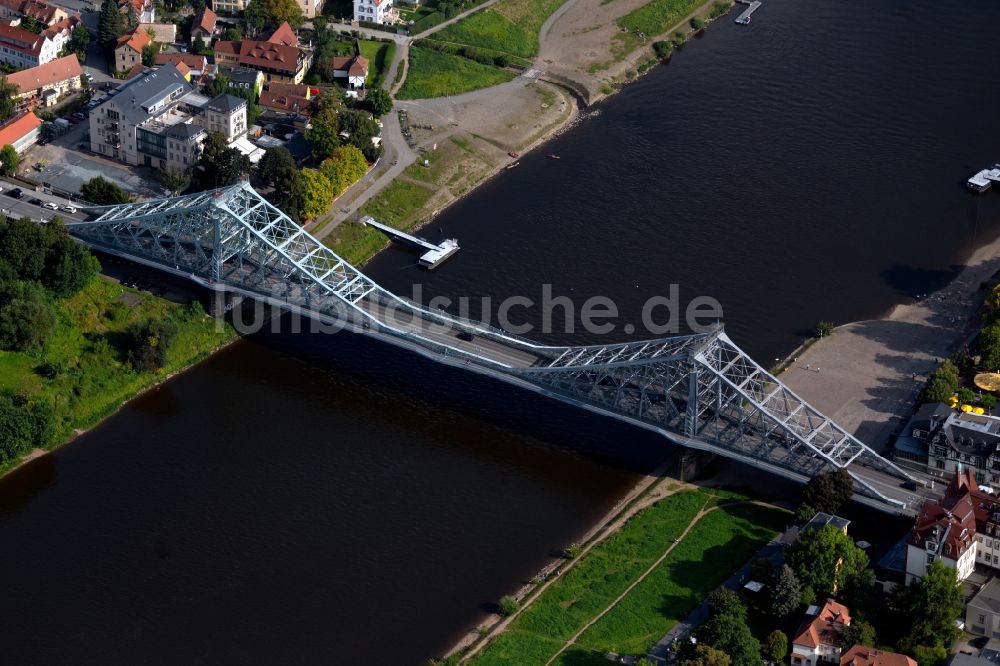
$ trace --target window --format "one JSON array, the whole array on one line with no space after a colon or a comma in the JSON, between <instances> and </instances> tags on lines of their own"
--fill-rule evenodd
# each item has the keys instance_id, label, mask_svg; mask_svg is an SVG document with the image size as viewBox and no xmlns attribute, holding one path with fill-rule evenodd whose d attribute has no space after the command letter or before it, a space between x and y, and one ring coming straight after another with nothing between
<instances>
[{"instance_id":1,"label":"window","mask_svg":"<svg viewBox=\"0 0 1000 666\"><path fill-rule=\"evenodd\" d=\"M934 462L936 462L936 467L940 469L944 469L945 467L945 461L940 459L938 459Z\"/></svg>"},{"instance_id":2,"label":"window","mask_svg":"<svg viewBox=\"0 0 1000 666\"><path fill-rule=\"evenodd\" d=\"M931 565L934 562L935 558L935 554L931 552L928 552L926 557L926 561L927 565Z\"/></svg>"},{"instance_id":3,"label":"window","mask_svg":"<svg viewBox=\"0 0 1000 666\"><path fill-rule=\"evenodd\" d=\"M979 616L978 614L977 624L981 626L985 625L985 616L981 614Z\"/></svg>"}]
</instances>

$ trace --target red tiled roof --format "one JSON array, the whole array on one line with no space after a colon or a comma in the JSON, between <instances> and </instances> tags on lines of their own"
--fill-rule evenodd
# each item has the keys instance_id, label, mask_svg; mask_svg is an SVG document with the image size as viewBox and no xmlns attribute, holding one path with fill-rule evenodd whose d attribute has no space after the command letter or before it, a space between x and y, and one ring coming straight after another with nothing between
<instances>
[{"instance_id":1,"label":"red tiled roof","mask_svg":"<svg viewBox=\"0 0 1000 666\"><path fill-rule=\"evenodd\" d=\"M347 57L343 56L336 56L331 59L331 63L334 70L346 70L349 76L367 76L368 70L368 60L360 55Z\"/></svg>"},{"instance_id":2,"label":"red tiled roof","mask_svg":"<svg viewBox=\"0 0 1000 666\"><path fill-rule=\"evenodd\" d=\"M217 21L217 14L211 9L205 6L195 18L193 24L194 28L199 28L210 35L214 32Z\"/></svg>"},{"instance_id":3,"label":"red tiled roof","mask_svg":"<svg viewBox=\"0 0 1000 666\"><path fill-rule=\"evenodd\" d=\"M240 43L239 61L241 65L261 66L292 73L298 71L299 61L299 50L295 47L251 40L245 40Z\"/></svg>"},{"instance_id":4,"label":"red tiled roof","mask_svg":"<svg viewBox=\"0 0 1000 666\"><path fill-rule=\"evenodd\" d=\"M175 67L181 74L183 76L187 77L190 73L191 69L183 62L174 63Z\"/></svg>"},{"instance_id":5,"label":"red tiled roof","mask_svg":"<svg viewBox=\"0 0 1000 666\"><path fill-rule=\"evenodd\" d=\"M946 489L943 497L936 502L925 502L907 539L908 544L923 548L929 539L940 541L940 553L948 558L956 560L973 546L977 531L992 535L1000 532L1000 527L995 519L1000 511L1000 500L992 495L980 491L973 472L970 468L965 474L957 473Z\"/></svg>"},{"instance_id":6,"label":"red tiled roof","mask_svg":"<svg viewBox=\"0 0 1000 666\"><path fill-rule=\"evenodd\" d=\"M149 35L143 29L136 29L132 34L123 35L118 38L116 48L125 44L138 53L141 53L143 48L151 42Z\"/></svg>"},{"instance_id":7,"label":"red tiled roof","mask_svg":"<svg viewBox=\"0 0 1000 666\"><path fill-rule=\"evenodd\" d=\"M52 39L64 31L72 32L81 22L80 16L70 16L45 28L41 33L44 36Z\"/></svg>"},{"instance_id":8,"label":"red tiled roof","mask_svg":"<svg viewBox=\"0 0 1000 666\"><path fill-rule=\"evenodd\" d=\"M268 91L276 95L294 96L310 98L310 89L308 85L304 84L295 84L287 83L273 82L268 85Z\"/></svg>"},{"instance_id":9,"label":"red tiled roof","mask_svg":"<svg viewBox=\"0 0 1000 666\"><path fill-rule=\"evenodd\" d=\"M45 38L41 36L8 24L0 23L0 41L8 48L35 56L39 55Z\"/></svg>"},{"instance_id":10,"label":"red tiled roof","mask_svg":"<svg viewBox=\"0 0 1000 666\"><path fill-rule=\"evenodd\" d=\"M817 616L803 626L792 644L813 649L821 645L840 646L839 632L842 628L850 624L851 620L847 607L832 600L828 599Z\"/></svg>"},{"instance_id":11,"label":"red tiled roof","mask_svg":"<svg viewBox=\"0 0 1000 666\"><path fill-rule=\"evenodd\" d=\"M270 43L296 47L298 46L298 40L294 32L287 22L283 22L271 35L266 41Z\"/></svg>"},{"instance_id":12,"label":"red tiled roof","mask_svg":"<svg viewBox=\"0 0 1000 666\"><path fill-rule=\"evenodd\" d=\"M293 95L286 95L269 90L261 93L259 100L260 106L274 110L291 111L299 113L308 110L311 104L309 99L305 97Z\"/></svg>"},{"instance_id":13,"label":"red tiled roof","mask_svg":"<svg viewBox=\"0 0 1000 666\"><path fill-rule=\"evenodd\" d=\"M840 666L918 666L917 661L903 654L888 652L864 646L855 645L841 657Z\"/></svg>"},{"instance_id":14,"label":"red tiled roof","mask_svg":"<svg viewBox=\"0 0 1000 666\"><path fill-rule=\"evenodd\" d=\"M158 65L183 63L188 66L191 70L204 70L207 64L207 56L189 53L156 53L154 64Z\"/></svg>"},{"instance_id":15,"label":"red tiled roof","mask_svg":"<svg viewBox=\"0 0 1000 666\"><path fill-rule=\"evenodd\" d=\"M220 52L233 55L238 55L240 51L241 42L237 41L229 41L221 40L216 42L213 48L216 53Z\"/></svg>"},{"instance_id":16,"label":"red tiled roof","mask_svg":"<svg viewBox=\"0 0 1000 666\"><path fill-rule=\"evenodd\" d=\"M42 88L44 86L79 77L83 72L75 53L41 65L7 75L7 81L12 84L17 85L19 93L24 93Z\"/></svg>"},{"instance_id":17,"label":"red tiled roof","mask_svg":"<svg viewBox=\"0 0 1000 666\"><path fill-rule=\"evenodd\" d=\"M54 21L60 9L59 8L37 0L6 0L0 4L23 16L29 16L41 22L45 25L48 25Z\"/></svg>"},{"instance_id":18,"label":"red tiled roof","mask_svg":"<svg viewBox=\"0 0 1000 666\"><path fill-rule=\"evenodd\" d=\"M126 80L129 80L145 72L148 68L140 63L138 63L130 69L126 75Z\"/></svg>"},{"instance_id":19,"label":"red tiled roof","mask_svg":"<svg viewBox=\"0 0 1000 666\"><path fill-rule=\"evenodd\" d=\"M26 112L16 118L0 128L0 147L13 144L14 143L42 124L41 120L32 113Z\"/></svg>"}]
</instances>

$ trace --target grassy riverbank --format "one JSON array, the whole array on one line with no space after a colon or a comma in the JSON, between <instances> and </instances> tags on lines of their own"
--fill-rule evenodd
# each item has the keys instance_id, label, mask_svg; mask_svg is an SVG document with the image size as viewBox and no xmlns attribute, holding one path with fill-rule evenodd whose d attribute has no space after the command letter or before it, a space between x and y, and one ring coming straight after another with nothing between
<instances>
[{"instance_id":1,"label":"grassy riverbank","mask_svg":"<svg viewBox=\"0 0 1000 666\"><path fill-rule=\"evenodd\" d=\"M398 99L420 99L455 95L504 83L514 78L513 72L483 64L458 56L438 52L430 49L414 46L409 49L409 65L406 79L397 95Z\"/></svg>"},{"instance_id":2,"label":"grassy riverbank","mask_svg":"<svg viewBox=\"0 0 1000 666\"><path fill-rule=\"evenodd\" d=\"M713 490L685 490L670 496L639 512L619 531L592 548L573 567L544 591L471 661L478 666L509 664L545 664L579 631L611 605L611 609L581 634L574 647L561 654L556 663L569 665L600 658L603 652L643 653L697 605L707 593L720 584L782 528L788 515L778 509L743 503L712 506L720 501ZM712 509L702 515L665 559L649 572L651 566L672 546L702 510ZM614 606L613 601L646 572L646 577ZM726 500L739 501L739 497L726 493Z\"/></svg>"},{"instance_id":3,"label":"grassy riverbank","mask_svg":"<svg viewBox=\"0 0 1000 666\"><path fill-rule=\"evenodd\" d=\"M179 371L204 358L217 348L235 337L235 333L228 325L220 329L215 319L207 316L199 305L182 305L129 289L98 275L77 295L58 304L56 329L41 350L22 352L0 352L0 391L10 391L32 402L46 405L54 417L53 429L46 448L53 448L67 441L78 431L89 428L116 411L126 401L175 372ZM166 366L154 372L138 372L128 363L122 350L123 339L130 324L148 319L173 321L177 326L177 334L170 346ZM19 465L20 460L10 460L0 467L0 474Z\"/></svg>"}]
</instances>

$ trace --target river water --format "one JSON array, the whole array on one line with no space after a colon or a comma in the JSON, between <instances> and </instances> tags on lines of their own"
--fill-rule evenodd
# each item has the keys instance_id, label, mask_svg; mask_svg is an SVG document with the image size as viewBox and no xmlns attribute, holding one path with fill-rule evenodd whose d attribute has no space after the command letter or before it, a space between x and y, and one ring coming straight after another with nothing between
<instances>
[{"instance_id":1,"label":"river water","mask_svg":"<svg viewBox=\"0 0 1000 666\"><path fill-rule=\"evenodd\" d=\"M643 471L669 455L661 440L647 434L355 336L263 335L245 340L128 405L101 426L0 482L0 566L5 572L0 618L5 663L424 663L474 624L499 596L516 588L613 506ZM424 231L429 238L458 237L463 250L434 274L418 271L413 255L392 249L371 262L369 274L406 295L418 281L426 295L540 298L543 283L575 301L601 294L619 304L618 330L608 335L533 332L537 338L588 341L623 339L645 301L677 283L682 301L705 294L721 302L730 337L764 362L789 351L820 318L840 322L878 315L894 303L945 284L967 252L1000 231L1000 196L971 196L961 185L971 173L1000 159L1000 4L987 0L862 1L768 0L746 29L721 20L663 66L588 113L584 121L447 211ZM539 322L538 311L521 311L527 321Z\"/></svg>"}]
</instances>

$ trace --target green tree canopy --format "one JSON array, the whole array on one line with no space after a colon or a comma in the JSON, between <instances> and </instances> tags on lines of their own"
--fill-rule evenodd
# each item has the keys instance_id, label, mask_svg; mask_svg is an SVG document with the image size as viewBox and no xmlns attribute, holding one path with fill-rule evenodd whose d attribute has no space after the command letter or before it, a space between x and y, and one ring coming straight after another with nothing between
<instances>
[{"instance_id":1,"label":"green tree canopy","mask_svg":"<svg viewBox=\"0 0 1000 666\"><path fill-rule=\"evenodd\" d=\"M349 136L346 142L360 149L369 162L375 162L381 154L381 148L373 144L372 138L380 135L380 128L367 112L355 110L350 110L339 113L339 130L346 132Z\"/></svg>"},{"instance_id":2,"label":"green tree canopy","mask_svg":"<svg viewBox=\"0 0 1000 666\"><path fill-rule=\"evenodd\" d=\"M142 48L141 61L144 66L150 67L154 65L156 56L160 49L159 44L154 41L152 41Z\"/></svg>"},{"instance_id":3,"label":"green tree canopy","mask_svg":"<svg viewBox=\"0 0 1000 666\"><path fill-rule=\"evenodd\" d=\"M302 192L300 175L293 157L285 147L281 146L267 150L264 156L258 164L254 174L254 181L258 186L273 187L273 191L268 196L268 200L296 221L300 220L300 211L302 203Z\"/></svg>"},{"instance_id":4,"label":"green tree canopy","mask_svg":"<svg viewBox=\"0 0 1000 666\"><path fill-rule=\"evenodd\" d=\"M210 189L229 186L238 182L252 171L252 167L249 158L235 148L229 148L224 135L219 132L209 132L203 145L202 154L199 161L200 181L203 189Z\"/></svg>"},{"instance_id":5,"label":"green tree canopy","mask_svg":"<svg viewBox=\"0 0 1000 666\"><path fill-rule=\"evenodd\" d=\"M763 654L777 662L782 662L787 654L789 644L788 637L781 630L774 630L767 636L762 645Z\"/></svg>"},{"instance_id":6,"label":"green tree canopy","mask_svg":"<svg viewBox=\"0 0 1000 666\"><path fill-rule=\"evenodd\" d=\"M849 578L863 575L868 563L868 558L864 551L855 546L851 538L839 530L829 525L820 528L806 531L800 535L798 541L786 550L786 561L804 585L808 585L819 595L827 595L842 587Z\"/></svg>"},{"instance_id":7,"label":"green tree canopy","mask_svg":"<svg viewBox=\"0 0 1000 666\"><path fill-rule=\"evenodd\" d=\"M728 654L709 645L705 644L698 644L693 649L688 657L680 661L680 666L730 666L731 660Z\"/></svg>"},{"instance_id":8,"label":"green tree canopy","mask_svg":"<svg viewBox=\"0 0 1000 666\"><path fill-rule=\"evenodd\" d=\"M820 512L835 514L849 501L853 493L853 481L847 470L842 468L837 470L819 474L811 478L804 488L802 502L811 506Z\"/></svg>"},{"instance_id":9,"label":"green tree canopy","mask_svg":"<svg viewBox=\"0 0 1000 666\"><path fill-rule=\"evenodd\" d=\"M127 331L127 358L134 368L140 371L152 371L160 369L166 366L169 356L169 348L177 334L179 329L176 323L169 319L148 319L143 321L132 324Z\"/></svg>"},{"instance_id":10,"label":"green tree canopy","mask_svg":"<svg viewBox=\"0 0 1000 666\"><path fill-rule=\"evenodd\" d=\"M947 360L931 373L923 390L922 402L946 402L957 390L959 370L951 360ZM991 327L986 327L980 334L980 349L982 353L983 335ZM1000 343L1000 328L997 328L996 333Z\"/></svg>"},{"instance_id":11,"label":"green tree canopy","mask_svg":"<svg viewBox=\"0 0 1000 666\"><path fill-rule=\"evenodd\" d=\"M912 655L919 646L950 648L960 633L954 622L962 613L963 609L962 589L957 579L956 570L935 561L927 569L923 576L904 587L897 588L893 604L898 611L903 623L909 630L900 643L902 650Z\"/></svg>"},{"instance_id":12,"label":"green tree canopy","mask_svg":"<svg viewBox=\"0 0 1000 666\"><path fill-rule=\"evenodd\" d=\"M98 38L101 45L104 49L109 50L113 49L117 38L127 31L127 27L126 20L119 10L115 0L103 0L100 11L99 16Z\"/></svg>"},{"instance_id":13,"label":"green tree canopy","mask_svg":"<svg viewBox=\"0 0 1000 666\"><path fill-rule=\"evenodd\" d=\"M875 628L870 623L856 618L852 618L851 624L842 628L840 636L841 644L845 650L856 645L871 647L876 647L877 636Z\"/></svg>"},{"instance_id":14,"label":"green tree canopy","mask_svg":"<svg viewBox=\"0 0 1000 666\"><path fill-rule=\"evenodd\" d=\"M340 130L340 117L332 107L325 107L311 119L311 128L306 132L305 137L310 143L312 156L319 160L329 158L340 145L338 134Z\"/></svg>"},{"instance_id":15,"label":"green tree canopy","mask_svg":"<svg viewBox=\"0 0 1000 666\"><path fill-rule=\"evenodd\" d=\"M368 164L362 152L353 145L338 147L331 157L323 162L320 167L321 172L326 176L331 183L335 196L337 196L366 174L368 169Z\"/></svg>"},{"instance_id":16,"label":"green tree canopy","mask_svg":"<svg viewBox=\"0 0 1000 666\"><path fill-rule=\"evenodd\" d=\"M746 609L735 592L725 589L715 591L709 595L709 618L697 631L698 642L709 645L725 653L730 657L732 666L760 666L762 662L760 655L760 643L755 639L746 623Z\"/></svg>"},{"instance_id":17,"label":"green tree canopy","mask_svg":"<svg viewBox=\"0 0 1000 666\"><path fill-rule=\"evenodd\" d=\"M332 203L333 197L332 187L328 179L317 170L307 168L300 170L300 178L302 197L301 216L306 219L312 218L326 211Z\"/></svg>"},{"instance_id":18,"label":"green tree canopy","mask_svg":"<svg viewBox=\"0 0 1000 666\"><path fill-rule=\"evenodd\" d=\"M376 88L367 90L365 101L366 106L376 117L380 117L391 111L393 107L393 100L389 93L379 88Z\"/></svg>"},{"instance_id":19,"label":"green tree canopy","mask_svg":"<svg viewBox=\"0 0 1000 666\"><path fill-rule=\"evenodd\" d=\"M772 579L771 596L771 612L776 618L781 619L788 617L800 606L802 593L801 584L796 573L785 563L781 568L776 571Z\"/></svg>"},{"instance_id":20,"label":"green tree canopy","mask_svg":"<svg viewBox=\"0 0 1000 666\"><path fill-rule=\"evenodd\" d=\"M42 402L27 399L8 392L0 392L0 462L5 462L26 454L36 447L44 447L51 440L54 422L52 407Z\"/></svg>"},{"instance_id":21,"label":"green tree canopy","mask_svg":"<svg viewBox=\"0 0 1000 666\"><path fill-rule=\"evenodd\" d=\"M19 156L13 146L8 144L4 146L0 151L0 173L7 176L13 175L19 166L20 162Z\"/></svg>"},{"instance_id":22,"label":"green tree canopy","mask_svg":"<svg viewBox=\"0 0 1000 666\"><path fill-rule=\"evenodd\" d=\"M0 349L18 351L42 347L56 325L56 315L53 305L42 289L33 282L16 280L0 283Z\"/></svg>"},{"instance_id":23,"label":"green tree canopy","mask_svg":"<svg viewBox=\"0 0 1000 666\"><path fill-rule=\"evenodd\" d=\"M77 58L80 63L86 63L87 53L91 40L91 33L81 21L72 32L69 44L69 49L77 55Z\"/></svg>"},{"instance_id":24,"label":"green tree canopy","mask_svg":"<svg viewBox=\"0 0 1000 666\"><path fill-rule=\"evenodd\" d=\"M0 123L14 116L16 108L15 96L18 92L18 86L9 83L6 76L0 75Z\"/></svg>"},{"instance_id":25,"label":"green tree canopy","mask_svg":"<svg viewBox=\"0 0 1000 666\"><path fill-rule=\"evenodd\" d=\"M86 200L98 205L111 205L123 203L127 203L129 199L126 193L116 184L103 178L102 176L97 176L80 187L80 193Z\"/></svg>"}]
</instances>

